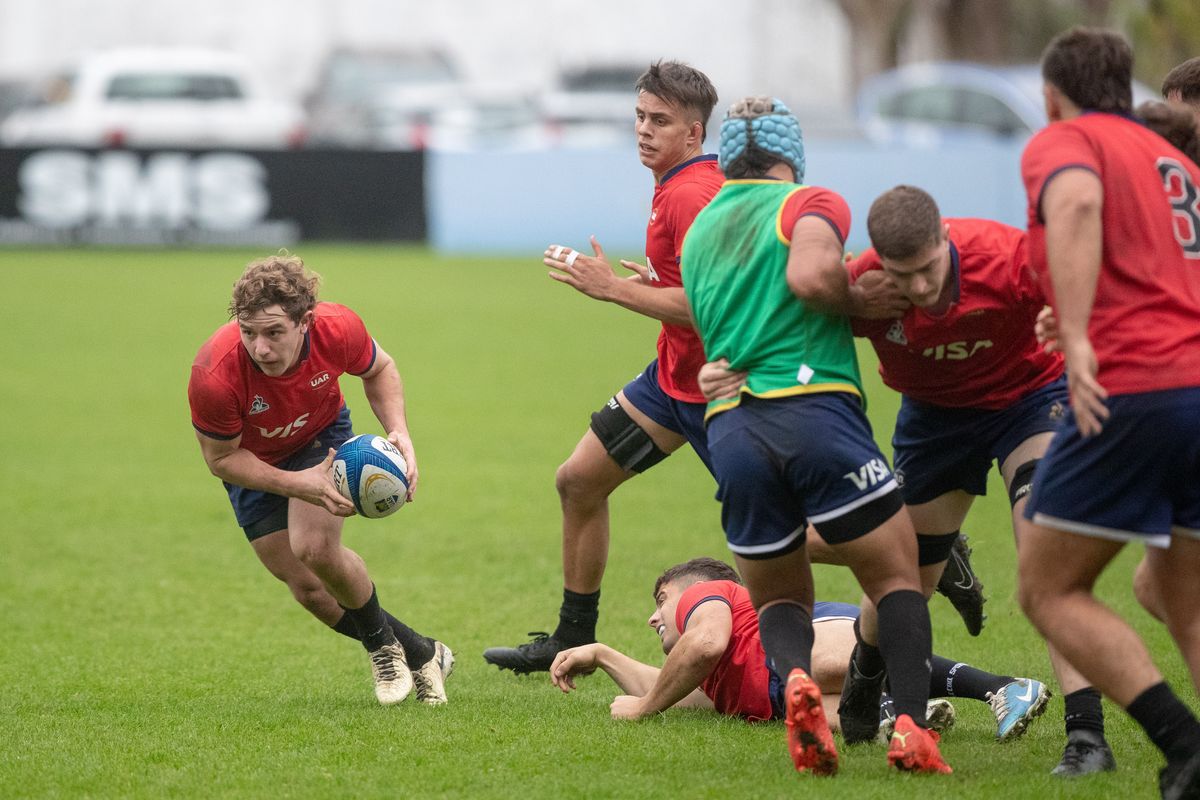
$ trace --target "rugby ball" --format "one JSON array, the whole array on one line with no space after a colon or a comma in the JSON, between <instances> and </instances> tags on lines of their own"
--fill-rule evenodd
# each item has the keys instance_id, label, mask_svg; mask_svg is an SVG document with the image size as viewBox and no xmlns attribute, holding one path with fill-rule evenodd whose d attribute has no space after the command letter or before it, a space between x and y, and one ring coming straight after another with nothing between
<instances>
[{"instance_id":1,"label":"rugby ball","mask_svg":"<svg viewBox=\"0 0 1200 800\"><path fill-rule=\"evenodd\" d=\"M339 493L352 502L358 514L368 518L382 518L394 513L406 502L408 488L406 463L400 451L385 438L377 435L357 435L347 440L337 449L332 468L332 476Z\"/></svg>"}]
</instances>

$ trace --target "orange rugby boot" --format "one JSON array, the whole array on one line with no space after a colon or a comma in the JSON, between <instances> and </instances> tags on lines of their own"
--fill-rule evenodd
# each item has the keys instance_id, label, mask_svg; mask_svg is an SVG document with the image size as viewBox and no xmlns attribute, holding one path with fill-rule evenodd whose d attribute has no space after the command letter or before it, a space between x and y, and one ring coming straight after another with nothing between
<instances>
[{"instance_id":1,"label":"orange rugby boot","mask_svg":"<svg viewBox=\"0 0 1200 800\"><path fill-rule=\"evenodd\" d=\"M788 749L797 771L810 771L816 775L835 775L838 767L838 757L822 705L820 688L801 668L795 668L789 674L785 690Z\"/></svg>"},{"instance_id":2,"label":"orange rugby boot","mask_svg":"<svg viewBox=\"0 0 1200 800\"><path fill-rule=\"evenodd\" d=\"M936 732L917 726L909 715L903 714L897 718L890 742L887 756L889 764L900 770L922 773L936 773L949 774L953 770L943 761L937 745L940 737Z\"/></svg>"}]
</instances>

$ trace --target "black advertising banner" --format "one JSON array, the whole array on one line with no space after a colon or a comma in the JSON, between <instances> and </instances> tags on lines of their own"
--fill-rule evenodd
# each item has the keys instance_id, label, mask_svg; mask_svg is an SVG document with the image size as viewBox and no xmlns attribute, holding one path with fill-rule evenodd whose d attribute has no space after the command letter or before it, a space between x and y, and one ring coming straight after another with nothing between
<instances>
[{"instance_id":1,"label":"black advertising banner","mask_svg":"<svg viewBox=\"0 0 1200 800\"><path fill-rule=\"evenodd\" d=\"M35 149L0 149L0 245L146 245L283 246L302 240L424 241L427 233L424 182L425 157L422 152L327 150L270 151L85 149L51 147Z\"/></svg>"}]
</instances>

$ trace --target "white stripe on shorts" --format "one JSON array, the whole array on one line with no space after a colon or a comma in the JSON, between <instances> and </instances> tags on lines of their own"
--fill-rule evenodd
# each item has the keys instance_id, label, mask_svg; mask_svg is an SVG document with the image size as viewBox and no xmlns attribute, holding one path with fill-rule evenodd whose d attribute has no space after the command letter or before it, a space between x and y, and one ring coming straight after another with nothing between
<instances>
[{"instance_id":1,"label":"white stripe on shorts","mask_svg":"<svg viewBox=\"0 0 1200 800\"><path fill-rule=\"evenodd\" d=\"M892 478L872 492L838 508L818 515L811 515L808 520L815 525L819 523L840 517L880 497L897 488L896 480Z\"/></svg>"},{"instance_id":2,"label":"white stripe on shorts","mask_svg":"<svg viewBox=\"0 0 1200 800\"><path fill-rule=\"evenodd\" d=\"M1141 542L1148 546L1163 548L1169 547L1171 538L1170 534L1147 534L1078 522L1055 517L1041 513L1035 513L1032 521L1036 524L1062 531L1113 541L1126 542Z\"/></svg>"},{"instance_id":3,"label":"white stripe on shorts","mask_svg":"<svg viewBox=\"0 0 1200 800\"><path fill-rule=\"evenodd\" d=\"M783 549L794 541L806 531L806 525L798 528L786 537L773 543L763 545L741 546L736 546L729 543L729 549L736 554L745 555L752 555L771 552Z\"/></svg>"}]
</instances>

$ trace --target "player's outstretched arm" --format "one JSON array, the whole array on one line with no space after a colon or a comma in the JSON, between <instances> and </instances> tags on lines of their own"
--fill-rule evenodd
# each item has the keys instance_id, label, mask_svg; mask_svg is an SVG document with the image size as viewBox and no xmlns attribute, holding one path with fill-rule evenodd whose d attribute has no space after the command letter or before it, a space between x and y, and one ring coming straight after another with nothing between
<instances>
[{"instance_id":1,"label":"player's outstretched arm","mask_svg":"<svg viewBox=\"0 0 1200 800\"><path fill-rule=\"evenodd\" d=\"M355 513L353 504L338 492L329 474L335 452L332 448L322 463L308 469L297 471L281 470L266 463L249 451L240 447L240 436L231 440L218 440L196 432L202 454L212 474L229 483L247 488L300 499L323 508L337 516L348 517Z\"/></svg>"},{"instance_id":2,"label":"player's outstretched arm","mask_svg":"<svg viewBox=\"0 0 1200 800\"><path fill-rule=\"evenodd\" d=\"M634 262L621 262L623 266L636 272L632 279L619 276L612 269L599 243L593 235L590 240L595 256L590 256L566 246L551 244L544 252L543 263L552 269L548 276L594 299L615 303L633 311L663 322L688 327L692 326L689 308L683 289L679 287L656 287L646 280L648 273L643 273Z\"/></svg>"},{"instance_id":3,"label":"player's outstretched arm","mask_svg":"<svg viewBox=\"0 0 1200 800\"><path fill-rule=\"evenodd\" d=\"M624 696L616 698L611 706L612 717L619 719L639 719L662 711L676 705L693 705L695 699L693 695L719 662L728 647L732 633L732 614L727 603L713 600L698 604L690 615L687 628L671 650L657 679L647 693L641 697Z\"/></svg>"},{"instance_id":4,"label":"player's outstretched arm","mask_svg":"<svg viewBox=\"0 0 1200 800\"><path fill-rule=\"evenodd\" d=\"M418 480L418 467L406 417L404 392L402 381L392 357L376 344L376 360L370 369L362 375L364 392L375 415L387 434L387 439L399 449L407 464L408 500L413 500Z\"/></svg>"},{"instance_id":5,"label":"player's outstretched arm","mask_svg":"<svg viewBox=\"0 0 1200 800\"><path fill-rule=\"evenodd\" d=\"M1089 170L1075 168L1063 170L1049 180L1043 190L1041 205L1045 226L1047 264L1053 286L1057 316L1058 347L1064 355L1072 408L1081 434L1087 437L1099 432L1109 412L1104 402L1108 393L1097 381L1098 363L1087 331L1102 259L1103 226L1102 222L1103 188L1099 178Z\"/></svg>"},{"instance_id":6,"label":"player's outstretched arm","mask_svg":"<svg viewBox=\"0 0 1200 800\"><path fill-rule=\"evenodd\" d=\"M623 692L640 695L646 693L658 677L659 669L636 660L602 643L595 643L560 651L549 668L552 683L566 693L576 688L574 678L589 674L599 668L608 674Z\"/></svg>"}]
</instances>

